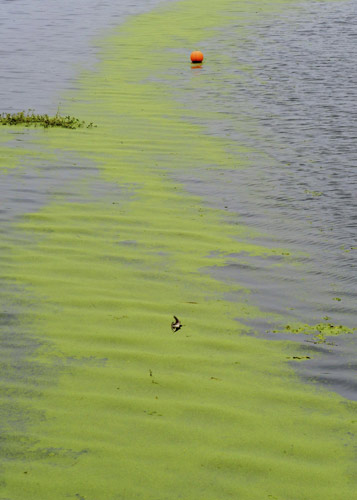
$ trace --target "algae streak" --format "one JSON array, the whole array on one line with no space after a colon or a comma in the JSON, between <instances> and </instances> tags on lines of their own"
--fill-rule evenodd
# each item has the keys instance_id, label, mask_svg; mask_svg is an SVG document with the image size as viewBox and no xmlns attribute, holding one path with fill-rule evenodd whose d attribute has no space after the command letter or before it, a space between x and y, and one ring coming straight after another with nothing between
<instances>
[{"instance_id":1,"label":"algae streak","mask_svg":"<svg viewBox=\"0 0 357 500\"><path fill-rule=\"evenodd\" d=\"M355 496L356 478L353 468L353 405L334 395L302 384L286 361L286 344L241 335L245 328L234 319L263 314L245 303L225 302L224 294L233 288L199 271L210 265L223 265L227 254L243 252L262 255L286 253L286 249L263 248L249 242L249 232L220 211L207 208L200 199L189 195L169 177L175 169L214 168L240 168L240 146L205 134L203 127L188 122L188 112L173 96L173 89L162 77L172 66L181 68L182 78L191 78L187 56L193 48L218 35L215 29L233 21L254 26L257 5L242 1L195 1L183 2L136 17L100 44L102 61L97 72L84 76L81 90L68 105L69 112L99 126L92 130L38 132L36 142L49 154L78 156L81 170L95 162L108 192L100 197L92 195L85 178L77 188L87 200L76 201L60 193L44 208L26 216L14 227L3 268L8 281L23 289L32 302L22 316L38 346L29 358L34 368L30 381L6 379L4 390L9 399L15 383L18 407L5 410L13 417L6 430L7 443L2 452L3 479L0 496L14 500L82 499L203 500L243 499L342 500ZM259 12L265 15L289 5L287 1L259 2ZM174 313L183 321L184 327L174 335L170 326ZM29 382L37 387L29 394ZM213 73L217 63L211 57Z\"/></svg>"}]
</instances>

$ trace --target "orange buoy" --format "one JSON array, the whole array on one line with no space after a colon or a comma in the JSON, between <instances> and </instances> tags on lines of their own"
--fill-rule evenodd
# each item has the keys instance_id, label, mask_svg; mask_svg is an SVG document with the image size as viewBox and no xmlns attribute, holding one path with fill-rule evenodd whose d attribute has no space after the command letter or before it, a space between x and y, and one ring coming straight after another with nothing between
<instances>
[{"instance_id":1,"label":"orange buoy","mask_svg":"<svg viewBox=\"0 0 357 500\"><path fill-rule=\"evenodd\" d=\"M201 63L203 61L204 57L202 52L200 51L193 51L191 54L191 59L192 63Z\"/></svg>"}]
</instances>

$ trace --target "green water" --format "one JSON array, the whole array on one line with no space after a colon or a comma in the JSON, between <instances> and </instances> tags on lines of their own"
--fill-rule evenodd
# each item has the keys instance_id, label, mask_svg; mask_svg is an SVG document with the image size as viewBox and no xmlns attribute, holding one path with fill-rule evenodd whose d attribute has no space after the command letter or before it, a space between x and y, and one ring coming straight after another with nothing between
<instances>
[{"instance_id":1,"label":"green water","mask_svg":"<svg viewBox=\"0 0 357 500\"><path fill-rule=\"evenodd\" d=\"M137 16L100 43L102 59L96 71L82 76L80 91L67 96L68 113L98 125L94 130L37 130L24 157L34 163L38 149L44 158L74 158L78 166L97 165L101 182L118 188L118 196L108 189L107 197L90 196L86 182L78 182L78 190L87 200L77 202L60 193L41 209L26 215L13 226L3 254L4 300L19 314L13 328L23 331L20 362L11 364L12 346L9 340L9 361L2 384L3 412L1 499L172 500L272 499L287 500L356 498L354 454L355 403L313 386L303 385L286 360L300 350L288 342L271 342L244 335L244 319L263 316L257 308L224 300L225 294L241 287L219 282L205 272L210 266L224 266L227 254L236 253L265 256L275 255L293 263L294 255L283 248L265 248L250 242L252 232L221 211L211 209L172 181L171 172L205 166L216 169L239 168L242 146L205 134L204 127L188 123L189 111L173 98L173 87L161 79L164 74L169 81L170 67L181 66L183 74L190 70L189 52L215 36L215 28L231 21L234 16L247 26L258 12L267 16L292 4L288 1L258 2L189 0ZM174 313L183 321L184 327L174 335L169 327ZM21 151L12 159L12 169L21 168ZM203 110L194 110L204 120L215 119ZM206 57L213 68L221 56ZM9 154L19 151L8 145Z\"/></svg>"}]
</instances>

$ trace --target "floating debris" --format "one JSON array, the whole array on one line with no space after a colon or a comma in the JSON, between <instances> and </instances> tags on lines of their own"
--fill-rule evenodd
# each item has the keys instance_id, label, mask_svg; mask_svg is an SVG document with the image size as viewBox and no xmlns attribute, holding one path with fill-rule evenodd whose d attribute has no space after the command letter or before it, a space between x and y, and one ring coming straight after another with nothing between
<instances>
[{"instance_id":1,"label":"floating debris","mask_svg":"<svg viewBox=\"0 0 357 500\"><path fill-rule=\"evenodd\" d=\"M311 357L309 356L294 356L290 357L287 357L287 359L300 360L304 360L311 359Z\"/></svg>"}]
</instances>

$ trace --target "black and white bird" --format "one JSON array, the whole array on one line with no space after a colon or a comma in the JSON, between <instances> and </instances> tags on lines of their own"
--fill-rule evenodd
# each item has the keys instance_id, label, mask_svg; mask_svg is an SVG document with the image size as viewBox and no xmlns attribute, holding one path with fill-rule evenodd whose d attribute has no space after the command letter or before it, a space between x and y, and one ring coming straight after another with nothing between
<instances>
[{"instance_id":1,"label":"black and white bird","mask_svg":"<svg viewBox=\"0 0 357 500\"><path fill-rule=\"evenodd\" d=\"M174 321L171 324L171 328L173 332L179 331L182 326L183 326L180 321L176 316L172 316L174 317Z\"/></svg>"}]
</instances>

